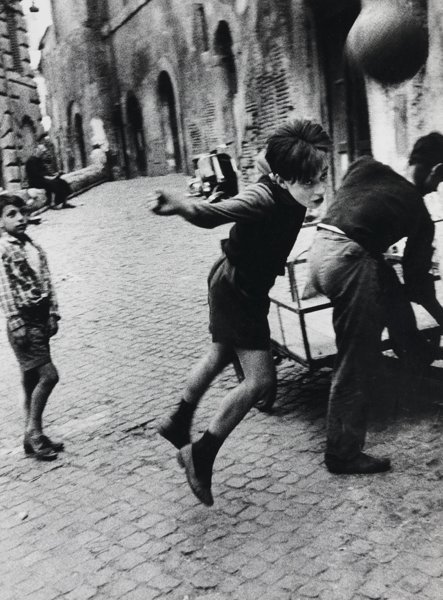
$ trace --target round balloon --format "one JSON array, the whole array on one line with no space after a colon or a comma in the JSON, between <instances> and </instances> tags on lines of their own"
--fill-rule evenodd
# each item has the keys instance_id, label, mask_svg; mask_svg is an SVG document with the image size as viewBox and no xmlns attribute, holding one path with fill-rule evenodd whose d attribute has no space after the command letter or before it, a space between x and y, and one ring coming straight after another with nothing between
<instances>
[{"instance_id":1,"label":"round balloon","mask_svg":"<svg viewBox=\"0 0 443 600\"><path fill-rule=\"evenodd\" d=\"M350 63L369 76L383 84L398 84L413 77L426 62L428 54L428 35L424 26L412 12L409 6L405 1L395 0L373 0L361 10L348 35L345 50Z\"/></svg>"}]
</instances>

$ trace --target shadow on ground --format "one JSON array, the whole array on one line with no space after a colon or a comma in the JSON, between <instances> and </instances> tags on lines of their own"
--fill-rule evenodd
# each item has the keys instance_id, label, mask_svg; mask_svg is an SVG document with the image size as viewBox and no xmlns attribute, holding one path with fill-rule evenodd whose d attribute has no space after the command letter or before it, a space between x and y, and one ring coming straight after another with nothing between
<instances>
[{"instance_id":1,"label":"shadow on ground","mask_svg":"<svg viewBox=\"0 0 443 600\"><path fill-rule=\"evenodd\" d=\"M432 420L441 418L443 414L443 366L430 368L425 374L409 373L402 369L396 359L388 359L383 366L369 411L370 428L379 431L399 422L418 422L422 420ZM275 417L282 416L311 421L326 416L329 391L332 371L326 368L313 372L302 368L298 365L291 367L288 360L279 376L277 397L272 413Z\"/></svg>"}]
</instances>

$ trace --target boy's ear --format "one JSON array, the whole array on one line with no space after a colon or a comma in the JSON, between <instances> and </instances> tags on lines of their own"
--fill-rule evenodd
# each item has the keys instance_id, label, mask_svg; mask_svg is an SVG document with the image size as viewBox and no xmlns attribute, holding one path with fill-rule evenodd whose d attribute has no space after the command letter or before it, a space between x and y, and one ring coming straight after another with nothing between
<instances>
[{"instance_id":1,"label":"boy's ear","mask_svg":"<svg viewBox=\"0 0 443 600\"><path fill-rule=\"evenodd\" d=\"M276 183L282 187L282 188L286 189L286 184L284 180L280 175L276 174L274 174L274 176Z\"/></svg>"}]
</instances>

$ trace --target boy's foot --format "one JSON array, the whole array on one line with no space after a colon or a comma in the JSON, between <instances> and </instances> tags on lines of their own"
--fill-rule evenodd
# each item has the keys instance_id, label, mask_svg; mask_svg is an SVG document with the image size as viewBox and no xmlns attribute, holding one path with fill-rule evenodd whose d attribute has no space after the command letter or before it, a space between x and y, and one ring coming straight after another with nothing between
<instances>
[{"instance_id":1,"label":"boy's foot","mask_svg":"<svg viewBox=\"0 0 443 600\"><path fill-rule=\"evenodd\" d=\"M61 442L54 442L46 436L42 434L25 434L23 445L25 453L28 456L34 457L38 460L44 460L49 461L54 460L58 457L57 453L64 450L64 444Z\"/></svg>"},{"instance_id":2,"label":"boy's foot","mask_svg":"<svg viewBox=\"0 0 443 600\"><path fill-rule=\"evenodd\" d=\"M67 202L65 203L60 207L63 208L67 208L65 209L71 208L75 208L75 206Z\"/></svg>"},{"instance_id":3,"label":"boy's foot","mask_svg":"<svg viewBox=\"0 0 443 600\"><path fill-rule=\"evenodd\" d=\"M360 452L357 456L350 460L344 460L332 455L328 454L325 455L325 463L329 472L336 474L371 474L388 471L391 467L391 463L389 458L376 458Z\"/></svg>"},{"instance_id":4,"label":"boy's foot","mask_svg":"<svg viewBox=\"0 0 443 600\"><path fill-rule=\"evenodd\" d=\"M177 454L177 459L180 466L185 469L187 480L192 491L199 501L208 506L212 506L214 502L211 490L211 478L198 477L195 470L192 449L192 444L188 444L179 450Z\"/></svg>"},{"instance_id":5,"label":"boy's foot","mask_svg":"<svg viewBox=\"0 0 443 600\"><path fill-rule=\"evenodd\" d=\"M190 444L190 437L189 430L184 429L182 425L179 425L174 419L170 417L166 417L163 421L158 427L157 430L160 435L175 446L177 449L181 449L184 446Z\"/></svg>"}]
</instances>

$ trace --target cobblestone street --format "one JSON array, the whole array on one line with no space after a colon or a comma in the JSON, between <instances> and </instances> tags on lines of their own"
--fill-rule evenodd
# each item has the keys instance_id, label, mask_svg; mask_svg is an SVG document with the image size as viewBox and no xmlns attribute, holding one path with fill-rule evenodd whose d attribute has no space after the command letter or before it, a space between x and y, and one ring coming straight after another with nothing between
<instances>
[{"instance_id":1,"label":"cobblestone street","mask_svg":"<svg viewBox=\"0 0 443 600\"><path fill-rule=\"evenodd\" d=\"M22 446L22 397L18 368L6 338L3 315L1 321L0 446L0 600L226 600L294 600L316 598L324 600L440 600L443 596L443 507L442 396L439 389L417 384L406 397L396 376L385 382L385 392L372 416L367 449L392 458L393 472L368 477L330 475L322 464L329 370L309 374L289 360L278 365L279 391L274 413L268 416L253 409L222 448L216 461L213 484L214 506L207 509L194 498L177 463L174 448L156 434L156 423L179 399L182 384L192 364L210 340L207 329L206 275L219 250L219 241L229 228L202 231L176 218L157 218L146 207L145 194L163 184L185 190L184 176L106 183L74 199L75 209L45 212L40 225L29 227L29 234L47 250L62 315L59 334L52 341L52 352L61 380L50 399L46 415L47 434L66 443L66 450L54 463L41 463L24 457ZM224 391L237 383L233 369L228 369L205 396L193 422L195 433L202 431Z\"/></svg>"}]
</instances>

